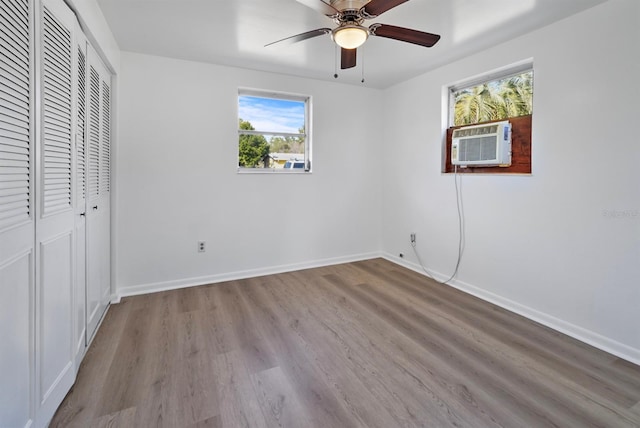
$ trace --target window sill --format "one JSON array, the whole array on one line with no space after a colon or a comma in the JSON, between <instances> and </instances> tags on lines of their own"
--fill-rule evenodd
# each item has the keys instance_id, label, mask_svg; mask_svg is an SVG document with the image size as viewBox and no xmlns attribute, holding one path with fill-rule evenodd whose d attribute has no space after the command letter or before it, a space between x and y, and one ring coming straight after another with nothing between
<instances>
[{"instance_id":1,"label":"window sill","mask_svg":"<svg viewBox=\"0 0 640 428\"><path fill-rule=\"evenodd\" d=\"M250 175L255 174L287 175L292 174L296 175L303 174L311 174L312 171L299 170L295 170L291 169L290 170L271 168L237 168L237 174L246 174Z\"/></svg>"}]
</instances>

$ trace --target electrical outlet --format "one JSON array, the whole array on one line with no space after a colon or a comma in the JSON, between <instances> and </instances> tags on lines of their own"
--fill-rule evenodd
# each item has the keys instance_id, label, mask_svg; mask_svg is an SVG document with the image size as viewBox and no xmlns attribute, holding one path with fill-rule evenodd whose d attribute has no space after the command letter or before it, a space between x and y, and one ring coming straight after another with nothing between
<instances>
[{"instance_id":1,"label":"electrical outlet","mask_svg":"<svg viewBox=\"0 0 640 428\"><path fill-rule=\"evenodd\" d=\"M413 244L417 243L416 242L416 233L411 233L410 236L410 242Z\"/></svg>"},{"instance_id":2,"label":"electrical outlet","mask_svg":"<svg viewBox=\"0 0 640 428\"><path fill-rule=\"evenodd\" d=\"M198 252L205 252L206 250L206 242L204 241L198 241Z\"/></svg>"}]
</instances>

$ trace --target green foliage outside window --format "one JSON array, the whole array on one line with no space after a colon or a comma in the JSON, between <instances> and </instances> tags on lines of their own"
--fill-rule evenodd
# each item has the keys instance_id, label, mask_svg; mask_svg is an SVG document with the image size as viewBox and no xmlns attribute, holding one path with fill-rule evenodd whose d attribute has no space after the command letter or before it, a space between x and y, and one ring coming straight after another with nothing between
<instances>
[{"instance_id":1,"label":"green foliage outside window","mask_svg":"<svg viewBox=\"0 0 640 428\"><path fill-rule=\"evenodd\" d=\"M264 162L270 152L270 146L265 137L261 135L240 134L239 137L239 166L253 168ZM239 121L239 130L255 130L251 123L240 118Z\"/></svg>"},{"instance_id":2,"label":"green foliage outside window","mask_svg":"<svg viewBox=\"0 0 640 428\"><path fill-rule=\"evenodd\" d=\"M533 84L533 71L524 73L466 88L454 93L454 126L466 125L504 119L532 114Z\"/></svg>"}]
</instances>

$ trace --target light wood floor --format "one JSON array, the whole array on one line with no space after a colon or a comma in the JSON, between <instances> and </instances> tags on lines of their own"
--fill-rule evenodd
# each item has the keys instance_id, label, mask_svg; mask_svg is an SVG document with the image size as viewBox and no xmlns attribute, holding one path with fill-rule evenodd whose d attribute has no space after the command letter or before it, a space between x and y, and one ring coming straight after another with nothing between
<instances>
[{"instance_id":1,"label":"light wood floor","mask_svg":"<svg viewBox=\"0 0 640 428\"><path fill-rule=\"evenodd\" d=\"M419 275L382 259L360 262L127 298L111 307L81 367L78 379L52 421L52 427L474 427L640 427L640 367L632 364L446 286L439 285Z\"/></svg>"}]
</instances>

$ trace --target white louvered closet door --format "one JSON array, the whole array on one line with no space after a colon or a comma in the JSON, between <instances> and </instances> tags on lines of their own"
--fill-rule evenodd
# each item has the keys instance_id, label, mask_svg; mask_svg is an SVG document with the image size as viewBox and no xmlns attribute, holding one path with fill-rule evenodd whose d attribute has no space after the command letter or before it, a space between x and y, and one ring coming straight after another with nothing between
<instances>
[{"instance_id":1,"label":"white louvered closet door","mask_svg":"<svg viewBox=\"0 0 640 428\"><path fill-rule=\"evenodd\" d=\"M36 209L36 374L36 398L37 402L36 425L41 425L51 417L73 383L75 376L74 366L73 313L75 232L73 202L76 197L73 161L73 126L76 121L74 103L74 58L75 46L73 30L76 24L75 16L62 0L42 0L38 23L41 51L38 56L40 75L38 80L41 108L36 148L36 154L39 165L36 169L36 181L39 186Z\"/></svg>"},{"instance_id":2,"label":"white louvered closet door","mask_svg":"<svg viewBox=\"0 0 640 428\"><path fill-rule=\"evenodd\" d=\"M74 321L74 335L76 370L78 369L87 344L86 331L86 207L87 181L87 71L88 67L87 60L87 41L80 29L76 26L76 42L74 55L76 55L76 72L75 76L76 84L75 102L76 110L75 145L75 196L75 254Z\"/></svg>"},{"instance_id":3,"label":"white louvered closet door","mask_svg":"<svg viewBox=\"0 0 640 428\"><path fill-rule=\"evenodd\" d=\"M90 45L88 49L87 109L87 245L87 341L90 341L109 303L110 297L110 184L111 103L110 74Z\"/></svg>"},{"instance_id":4,"label":"white louvered closet door","mask_svg":"<svg viewBox=\"0 0 640 428\"><path fill-rule=\"evenodd\" d=\"M35 292L34 207L34 152L35 142L34 111L33 14L32 2L28 0L0 0L0 337L0 384L7 387L0 387L0 426L23 427L33 423L34 411L31 402L35 386L35 369L33 357L34 329L34 310L33 297Z\"/></svg>"}]
</instances>

